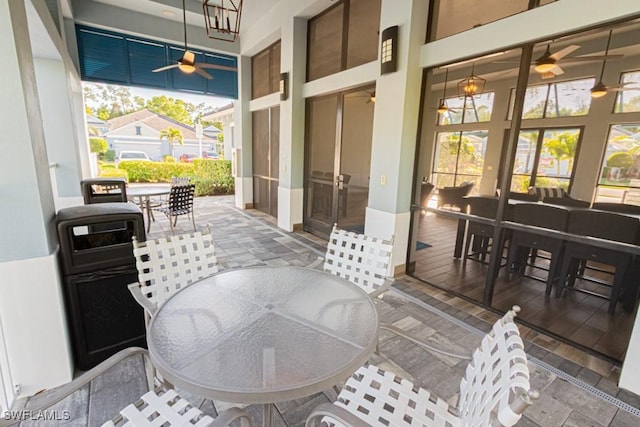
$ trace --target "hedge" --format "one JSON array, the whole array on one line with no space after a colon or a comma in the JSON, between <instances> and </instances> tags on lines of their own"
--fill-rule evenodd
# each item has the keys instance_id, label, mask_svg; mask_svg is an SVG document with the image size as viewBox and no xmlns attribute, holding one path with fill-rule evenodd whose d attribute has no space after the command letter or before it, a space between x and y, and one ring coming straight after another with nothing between
<instances>
[{"instance_id":1,"label":"hedge","mask_svg":"<svg viewBox=\"0 0 640 427\"><path fill-rule=\"evenodd\" d=\"M196 185L195 192L196 196L223 194L234 194L234 179L231 174L231 162L227 160L195 159L193 163L168 162L129 161L120 163L117 170L126 172L129 182L150 182L157 183L161 182L170 183L172 177L189 177L192 183Z\"/></svg>"}]
</instances>

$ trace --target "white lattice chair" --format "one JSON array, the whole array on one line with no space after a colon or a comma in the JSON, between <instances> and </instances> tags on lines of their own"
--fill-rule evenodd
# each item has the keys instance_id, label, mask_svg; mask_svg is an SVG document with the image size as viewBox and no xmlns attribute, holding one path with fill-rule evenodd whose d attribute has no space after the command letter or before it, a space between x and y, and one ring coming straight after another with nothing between
<instances>
[{"instance_id":1,"label":"white lattice chair","mask_svg":"<svg viewBox=\"0 0 640 427\"><path fill-rule=\"evenodd\" d=\"M213 238L208 225L206 233L197 232L164 238L150 239L141 243L133 236L133 252L136 259L136 265L138 272L138 282L129 285L129 289L136 300L145 309L147 320L153 315L160 304L180 289L217 272L218 268Z\"/></svg>"},{"instance_id":2,"label":"white lattice chair","mask_svg":"<svg viewBox=\"0 0 640 427\"><path fill-rule=\"evenodd\" d=\"M316 426L320 420L330 425L373 426L454 426L477 427L494 425L513 426L520 418L523 411L538 397L538 393L530 389L528 366L523 344L514 318L520 309L516 306L495 323L490 333L484 337L479 348L475 350L461 382L457 409L430 392L373 365L364 365L350 377L335 403L319 405L309 417L306 423L307 427Z\"/></svg>"},{"instance_id":3,"label":"white lattice chair","mask_svg":"<svg viewBox=\"0 0 640 427\"><path fill-rule=\"evenodd\" d=\"M322 263L325 271L348 280L362 288L372 297L380 296L391 287L394 280L390 278L391 260L393 245L393 236L390 241L340 229L334 224L329 240L326 253L324 258L320 258L308 267L315 268Z\"/></svg>"},{"instance_id":4,"label":"white lattice chair","mask_svg":"<svg viewBox=\"0 0 640 427\"><path fill-rule=\"evenodd\" d=\"M127 406L116 416L102 425L104 427L125 426L129 427L158 426L180 426L217 427L228 426L235 421L239 421L242 427L252 427L252 419L250 415L238 408L230 408L221 413L215 419L205 414L179 395L173 390L166 390L161 387L146 393L137 401ZM147 365L150 364L147 349L132 347L120 351L93 368L85 372L71 382L45 393L34 401L34 405L27 403L27 409L34 413L39 413L61 401L88 384L93 380L126 359L142 355ZM8 423L0 419L0 426L9 425L12 421Z\"/></svg>"}]
</instances>

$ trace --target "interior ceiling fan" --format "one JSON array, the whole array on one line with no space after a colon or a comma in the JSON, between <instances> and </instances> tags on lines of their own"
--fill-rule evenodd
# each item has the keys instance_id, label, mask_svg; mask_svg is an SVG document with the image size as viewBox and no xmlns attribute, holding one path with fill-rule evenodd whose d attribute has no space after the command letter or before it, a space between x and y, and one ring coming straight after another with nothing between
<instances>
[{"instance_id":1,"label":"interior ceiling fan","mask_svg":"<svg viewBox=\"0 0 640 427\"><path fill-rule=\"evenodd\" d=\"M636 90L640 90L640 88L636 87L631 87L625 88L624 86L631 84L638 84L635 82L630 82L622 83L614 85L606 85L603 83L603 79L606 62L612 36L612 29L609 33L605 54L605 58L603 61L601 70L599 78L597 83L590 89L591 97L595 98L599 98L604 96L610 91Z\"/></svg>"},{"instance_id":2,"label":"interior ceiling fan","mask_svg":"<svg viewBox=\"0 0 640 427\"><path fill-rule=\"evenodd\" d=\"M622 58L624 55L596 55L588 56L566 57L570 54L582 46L576 45L570 45L556 52L552 53L550 49L550 44L547 44L547 48L543 55L534 61L534 68L538 73L542 74L542 78L551 78L555 76L563 74L564 70L558 65L561 63L567 63L591 61Z\"/></svg>"},{"instance_id":3,"label":"interior ceiling fan","mask_svg":"<svg viewBox=\"0 0 640 427\"><path fill-rule=\"evenodd\" d=\"M154 72L158 72L165 71L170 69L177 68L186 74L190 74L194 72L209 80L213 79L213 77L203 69L217 69L231 71L237 71L238 68L208 63L196 63L194 53L188 49L187 40L186 9L185 4L185 0L182 1L183 17L184 41L184 49L185 51L182 57L178 60L176 64L165 66L152 70Z\"/></svg>"},{"instance_id":4,"label":"interior ceiling fan","mask_svg":"<svg viewBox=\"0 0 640 427\"><path fill-rule=\"evenodd\" d=\"M444 82L443 93L441 101L436 109L439 114L444 114L450 112L458 112L469 108L465 107L463 108L449 107L446 102L446 93L448 78L448 67L445 70L445 77Z\"/></svg>"},{"instance_id":5,"label":"interior ceiling fan","mask_svg":"<svg viewBox=\"0 0 640 427\"><path fill-rule=\"evenodd\" d=\"M376 99L376 94L375 90L371 91L366 90L362 90L363 93L359 95L355 95L358 97L364 97L364 96L368 97L368 98L365 103L375 103Z\"/></svg>"}]
</instances>

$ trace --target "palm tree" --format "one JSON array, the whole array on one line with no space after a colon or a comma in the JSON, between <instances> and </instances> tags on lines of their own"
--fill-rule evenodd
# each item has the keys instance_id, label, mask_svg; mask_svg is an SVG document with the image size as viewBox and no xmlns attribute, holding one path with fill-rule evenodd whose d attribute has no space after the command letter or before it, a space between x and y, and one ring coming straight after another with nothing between
<instances>
[{"instance_id":1,"label":"palm tree","mask_svg":"<svg viewBox=\"0 0 640 427\"><path fill-rule=\"evenodd\" d=\"M182 146L184 138L180 130L172 127L168 127L160 132L160 140L166 139L169 143L171 156L173 157L173 144L177 141Z\"/></svg>"}]
</instances>

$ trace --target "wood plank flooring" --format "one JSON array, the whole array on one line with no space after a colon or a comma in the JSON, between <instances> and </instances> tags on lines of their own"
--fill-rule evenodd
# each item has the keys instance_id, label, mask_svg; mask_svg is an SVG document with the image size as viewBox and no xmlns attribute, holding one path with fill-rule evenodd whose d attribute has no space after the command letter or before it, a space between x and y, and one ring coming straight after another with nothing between
<instances>
[{"instance_id":1,"label":"wood plank flooring","mask_svg":"<svg viewBox=\"0 0 640 427\"><path fill-rule=\"evenodd\" d=\"M578 345L584 349L592 350L621 363L624 358L635 318L636 310L631 313L625 313L619 304L614 316L607 314L608 300L578 292L567 292L560 298L544 296L546 271L536 268L528 267L524 277L506 280L504 266L500 271L496 281L492 307L501 311L505 311L515 304L520 305L523 310L519 318L535 327L540 328ZM421 280L470 299L478 303L482 302L486 278L487 266L468 259L466 263L453 257L457 220L439 217L431 212L422 216L419 226L418 240L433 246L416 251L414 276ZM610 290L586 281L579 280L576 285L604 293ZM605 272L590 271L589 275L605 281L611 280L611 275ZM544 267L549 263L543 259L538 257L537 263ZM539 280L532 279L526 276L537 276Z\"/></svg>"}]
</instances>

